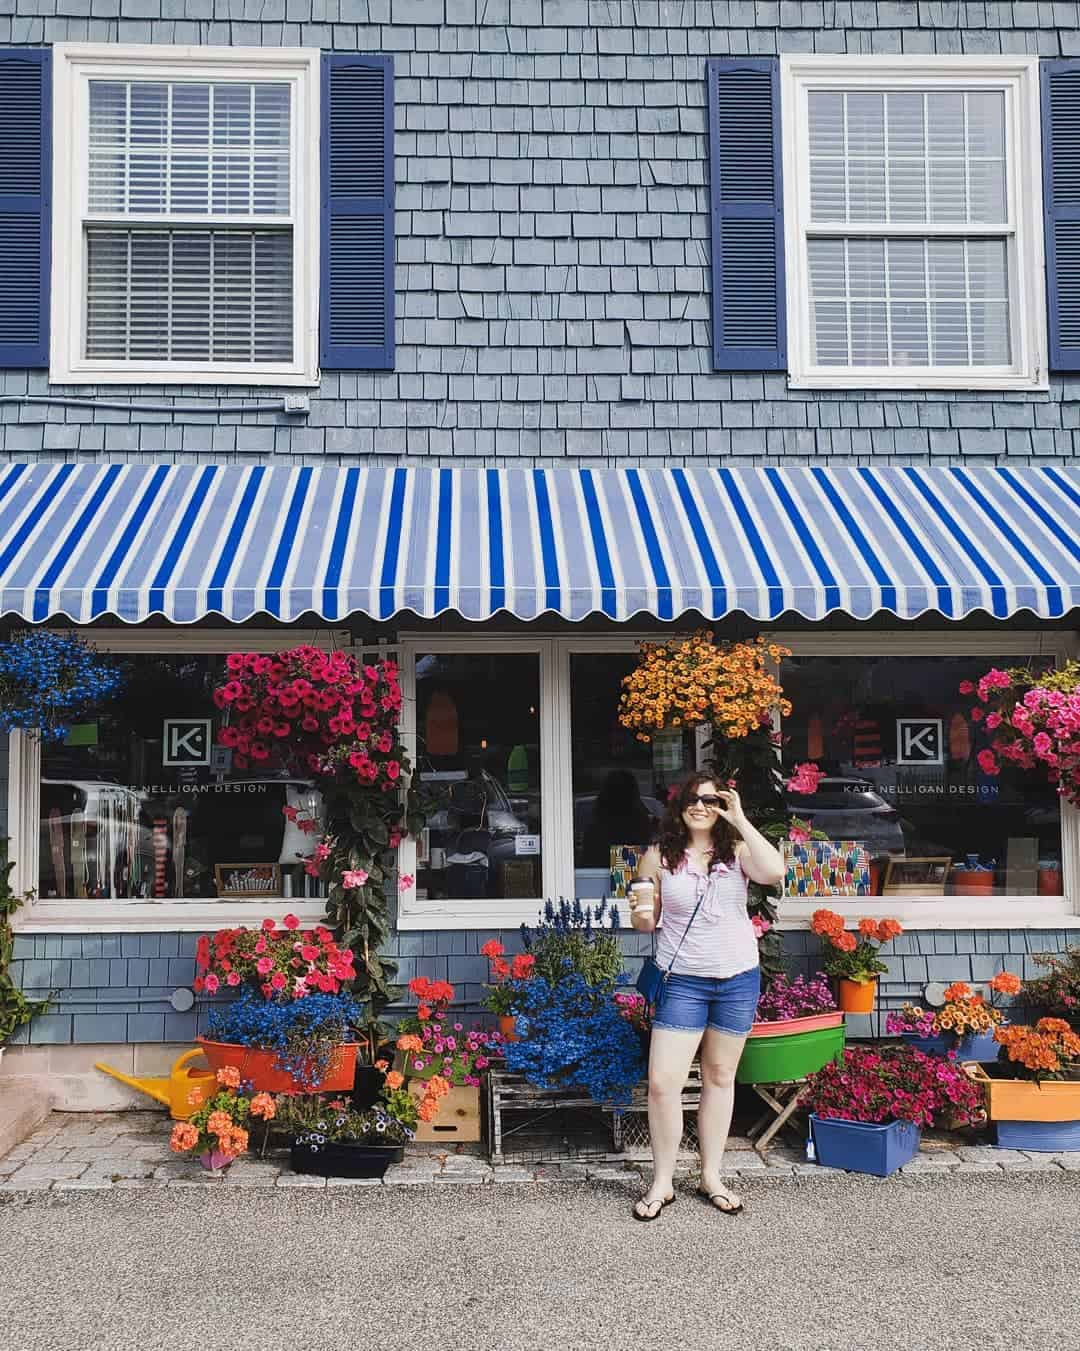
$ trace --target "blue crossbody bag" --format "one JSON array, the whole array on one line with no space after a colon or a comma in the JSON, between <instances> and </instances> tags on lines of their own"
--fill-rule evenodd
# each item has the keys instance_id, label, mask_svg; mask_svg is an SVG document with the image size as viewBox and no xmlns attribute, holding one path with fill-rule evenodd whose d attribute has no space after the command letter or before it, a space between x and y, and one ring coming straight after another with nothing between
<instances>
[{"instance_id":1,"label":"blue crossbody bag","mask_svg":"<svg viewBox=\"0 0 1080 1351\"><path fill-rule=\"evenodd\" d=\"M653 955L645 959L634 986L656 1013L659 1010L667 980L700 908L708 887L707 881L705 886L700 892L694 910L671 960L666 969L661 968L655 959L655 928L653 932Z\"/></svg>"}]
</instances>

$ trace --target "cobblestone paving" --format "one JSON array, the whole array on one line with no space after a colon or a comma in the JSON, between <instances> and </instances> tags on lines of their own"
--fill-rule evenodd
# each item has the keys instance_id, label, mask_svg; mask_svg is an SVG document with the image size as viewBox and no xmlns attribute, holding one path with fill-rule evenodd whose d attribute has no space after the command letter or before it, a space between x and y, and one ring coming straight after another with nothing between
<instances>
[{"instance_id":1,"label":"cobblestone paving","mask_svg":"<svg viewBox=\"0 0 1080 1351\"><path fill-rule=\"evenodd\" d=\"M635 1181L649 1168L646 1157L615 1155L588 1161L492 1164L478 1152L447 1152L436 1145L411 1148L402 1164L390 1167L381 1184L376 1180L325 1179L291 1172L282 1153L244 1156L217 1175L206 1171L194 1160L173 1155L167 1146L171 1123L164 1116L143 1112L96 1114L54 1114L34 1134L0 1160L0 1193L204 1186L310 1188L429 1184L540 1183L546 1181ZM911 1175L1080 1171L1080 1151L1054 1154L1032 1153L934 1138L925 1142L921 1153L901 1171ZM777 1145L762 1159L741 1139L732 1139L726 1159L728 1176L783 1181L844 1177L845 1173L807 1162L798 1149ZM687 1176L695 1171L695 1159L685 1156L680 1172Z\"/></svg>"}]
</instances>

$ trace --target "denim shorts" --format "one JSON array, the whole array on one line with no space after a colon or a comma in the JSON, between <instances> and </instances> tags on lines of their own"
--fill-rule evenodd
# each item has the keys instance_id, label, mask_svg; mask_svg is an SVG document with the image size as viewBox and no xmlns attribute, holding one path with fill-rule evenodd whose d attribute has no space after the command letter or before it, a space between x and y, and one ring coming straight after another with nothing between
<instances>
[{"instance_id":1,"label":"denim shorts","mask_svg":"<svg viewBox=\"0 0 1080 1351\"><path fill-rule=\"evenodd\" d=\"M756 966L727 978L712 978L672 973L667 979L653 1021L654 1027L687 1032L703 1032L706 1026L730 1035L745 1036L753 1025L760 991L760 968Z\"/></svg>"}]
</instances>

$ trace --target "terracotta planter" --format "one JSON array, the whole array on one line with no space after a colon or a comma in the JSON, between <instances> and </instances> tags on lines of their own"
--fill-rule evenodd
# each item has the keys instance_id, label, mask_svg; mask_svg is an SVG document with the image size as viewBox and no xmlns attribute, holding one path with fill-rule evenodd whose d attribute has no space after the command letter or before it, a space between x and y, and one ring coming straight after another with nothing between
<instances>
[{"instance_id":1,"label":"terracotta planter","mask_svg":"<svg viewBox=\"0 0 1080 1351\"><path fill-rule=\"evenodd\" d=\"M353 1088L358 1048L356 1043L345 1044L336 1049L322 1079L314 1083L303 1083L278 1067L276 1051L238 1044L215 1042L199 1037L198 1041L211 1068L215 1071L228 1067L236 1067L244 1081L249 1081L257 1092L293 1094L315 1092L349 1092Z\"/></svg>"},{"instance_id":2,"label":"terracotta planter","mask_svg":"<svg viewBox=\"0 0 1080 1351\"><path fill-rule=\"evenodd\" d=\"M994 882L994 871L959 869L954 869L950 875L950 880L954 894L959 895L987 896L992 894Z\"/></svg>"},{"instance_id":3,"label":"terracotta planter","mask_svg":"<svg viewBox=\"0 0 1080 1351\"><path fill-rule=\"evenodd\" d=\"M1080 1121L1080 1080L1046 1080L1039 1082L1015 1079L996 1078L987 1074L981 1065L969 1063L963 1066L965 1074L983 1087L986 1099L988 1116L993 1121L1063 1122Z\"/></svg>"},{"instance_id":4,"label":"terracotta planter","mask_svg":"<svg viewBox=\"0 0 1080 1351\"><path fill-rule=\"evenodd\" d=\"M500 1015L498 1019L498 1029L505 1042L515 1042L519 1040L516 1034L516 1015Z\"/></svg>"},{"instance_id":5,"label":"terracotta planter","mask_svg":"<svg viewBox=\"0 0 1080 1351\"><path fill-rule=\"evenodd\" d=\"M875 1006L877 991L877 979L862 982L838 979L838 1005L843 1012L867 1014L872 1013Z\"/></svg>"}]
</instances>

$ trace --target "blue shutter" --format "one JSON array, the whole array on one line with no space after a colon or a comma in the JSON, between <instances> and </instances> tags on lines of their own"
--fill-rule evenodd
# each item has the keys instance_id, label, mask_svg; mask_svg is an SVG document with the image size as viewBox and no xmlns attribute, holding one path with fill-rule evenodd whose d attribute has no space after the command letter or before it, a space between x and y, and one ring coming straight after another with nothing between
<instances>
[{"instance_id":1,"label":"blue shutter","mask_svg":"<svg viewBox=\"0 0 1080 1351\"><path fill-rule=\"evenodd\" d=\"M1043 178L1050 370L1056 371L1080 371L1080 60L1043 61L1041 75L1043 155Z\"/></svg>"},{"instance_id":2,"label":"blue shutter","mask_svg":"<svg viewBox=\"0 0 1080 1351\"><path fill-rule=\"evenodd\" d=\"M0 49L0 367L47 368L49 357L49 303L51 195L51 52L47 49Z\"/></svg>"},{"instance_id":3,"label":"blue shutter","mask_svg":"<svg viewBox=\"0 0 1080 1351\"><path fill-rule=\"evenodd\" d=\"M786 369L786 344L780 127L779 64L777 58L713 59L707 62L707 91L709 115L712 267L713 365L723 371Z\"/></svg>"},{"instance_id":4,"label":"blue shutter","mask_svg":"<svg viewBox=\"0 0 1080 1351\"><path fill-rule=\"evenodd\" d=\"M321 365L329 370L392 369L394 362L394 235L393 66L391 57L324 53L322 69L322 139L321 160L322 204L320 318Z\"/></svg>"}]
</instances>

